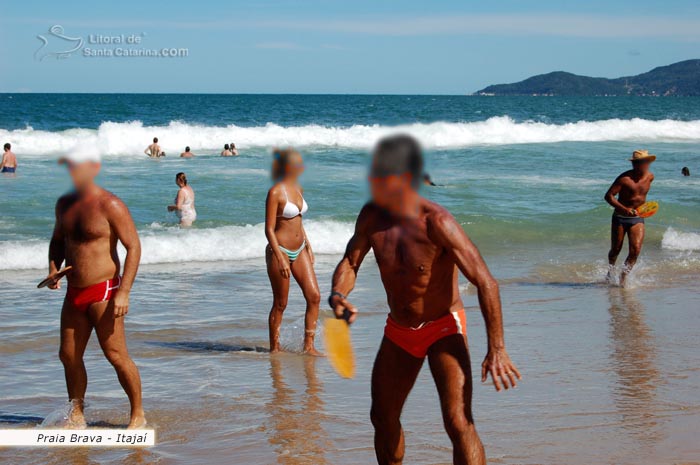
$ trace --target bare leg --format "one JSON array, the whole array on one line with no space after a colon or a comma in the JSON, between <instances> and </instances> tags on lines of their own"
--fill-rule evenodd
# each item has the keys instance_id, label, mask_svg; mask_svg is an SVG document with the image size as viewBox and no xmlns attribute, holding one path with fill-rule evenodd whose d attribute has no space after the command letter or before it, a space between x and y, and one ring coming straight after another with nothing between
<instances>
[{"instance_id":1,"label":"bare leg","mask_svg":"<svg viewBox=\"0 0 700 465\"><path fill-rule=\"evenodd\" d=\"M385 337L383 340L376 358L372 375L372 399L371 418L375 431L374 442L378 465L402 465L404 456L404 436L400 420L401 413L406 399L412 388L423 364L423 359L416 358L407 353Z\"/></svg>"},{"instance_id":2,"label":"bare leg","mask_svg":"<svg viewBox=\"0 0 700 465\"><path fill-rule=\"evenodd\" d=\"M428 357L430 366L440 397L444 424L453 445L453 465L484 465L486 461L484 449L475 427L471 409L472 383L470 360L465 338L461 335L452 335L437 341L429 350Z\"/></svg>"},{"instance_id":3,"label":"bare leg","mask_svg":"<svg viewBox=\"0 0 700 465\"><path fill-rule=\"evenodd\" d=\"M73 406L70 414L68 426L74 428L86 428L86 423L84 417L84 400L87 387L87 374L83 360L83 356L92 331L92 325L86 313L81 312L73 308L68 302L64 301L61 316L60 342L59 357L63 365L69 399Z\"/></svg>"},{"instance_id":4,"label":"bare leg","mask_svg":"<svg viewBox=\"0 0 700 465\"><path fill-rule=\"evenodd\" d=\"M636 263L637 259L641 252L643 242L645 234L645 226L642 222L629 227L627 232L628 236L629 252L625 262L625 266L622 272L620 280L620 285L624 287L627 277Z\"/></svg>"},{"instance_id":5,"label":"bare leg","mask_svg":"<svg viewBox=\"0 0 700 465\"><path fill-rule=\"evenodd\" d=\"M609 267L608 274L606 279L608 282L612 282L613 278L614 265L621 250L624 242L625 230L624 226L617 224L613 221L611 228L611 248L608 255L609 263Z\"/></svg>"},{"instance_id":6,"label":"bare leg","mask_svg":"<svg viewBox=\"0 0 700 465\"><path fill-rule=\"evenodd\" d=\"M99 342L105 356L115 369L120 383L127 395L131 405L130 420L128 428L137 428L145 426L146 421L142 403L141 382L138 369L128 353L124 325L125 317L114 318L113 301L93 304L88 311L90 318L94 325Z\"/></svg>"},{"instance_id":7,"label":"bare leg","mask_svg":"<svg viewBox=\"0 0 700 465\"><path fill-rule=\"evenodd\" d=\"M310 355L320 356L321 354L314 348L314 341L319 313L320 299L320 293L318 283L308 249L305 249L292 264L291 268L292 274L302 290L306 302L305 325L305 329L303 351Z\"/></svg>"},{"instance_id":8,"label":"bare leg","mask_svg":"<svg viewBox=\"0 0 700 465\"><path fill-rule=\"evenodd\" d=\"M282 321L283 313L287 306L290 280L284 277L280 274L279 267L276 256L272 252L269 245L266 251L267 272L271 283L273 294L273 304L268 318L269 328L270 351L273 353L281 351L280 340L280 328Z\"/></svg>"}]
</instances>

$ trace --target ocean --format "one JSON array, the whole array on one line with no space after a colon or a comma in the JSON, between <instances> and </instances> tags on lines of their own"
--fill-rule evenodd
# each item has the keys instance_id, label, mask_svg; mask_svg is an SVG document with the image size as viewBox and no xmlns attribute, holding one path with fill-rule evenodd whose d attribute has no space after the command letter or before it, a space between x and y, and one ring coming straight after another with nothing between
<instances>
[{"instance_id":1,"label":"ocean","mask_svg":"<svg viewBox=\"0 0 700 465\"><path fill-rule=\"evenodd\" d=\"M303 222L317 257L316 269L323 295L330 290L330 277L352 231L354 219L368 197L366 177L371 148L380 136L401 132L416 135L425 149L427 170L438 186L422 188L423 195L449 208L478 247L501 285L508 350L525 378L516 390L498 394L475 378L474 406L476 423L492 464L624 464L699 463L700 451L694 436L700 426L696 387L700 382L700 337L700 98L286 95L0 94L0 142L11 142L20 162L17 176L0 178L0 427L34 427L63 406L66 397L62 368L57 356L61 293L34 287L45 275L55 200L70 187L66 170L55 162L74 145L95 144L104 157L100 183L123 199L131 211L143 242L142 266L133 291L127 325L131 353L141 370L147 417L158 433L156 446L147 450L0 450L0 461L10 464L39 463L364 464L374 462L369 416L369 376L388 308L373 258L366 259L353 297L362 312L353 329L359 376L352 380L338 379L326 360L299 356L303 329L303 298L293 285L281 335L288 353L272 357L267 352L267 315L272 299L264 262L264 209L272 147L292 145L302 152L307 166L302 181L310 209ZM602 199L614 177L629 168L628 157L639 147L658 155L649 199L660 201L660 212L648 221L643 253L626 289L605 285L611 210ZM424 369L404 410L408 463L442 464L451 462L450 444L442 427L437 396L428 369ZM85 356L89 375L87 421L96 426L127 423L128 402L94 339ZM196 193L197 221L192 229L179 229L176 217L165 209L176 195L175 173L184 171ZM462 281L473 367L477 372L486 348L484 329L473 287ZM142 153L155 136L168 156L154 161ZM228 142L235 142L241 156L221 159L218 154ZM187 145L198 157L177 158ZM691 177L681 176L683 166L690 168Z\"/></svg>"}]
</instances>

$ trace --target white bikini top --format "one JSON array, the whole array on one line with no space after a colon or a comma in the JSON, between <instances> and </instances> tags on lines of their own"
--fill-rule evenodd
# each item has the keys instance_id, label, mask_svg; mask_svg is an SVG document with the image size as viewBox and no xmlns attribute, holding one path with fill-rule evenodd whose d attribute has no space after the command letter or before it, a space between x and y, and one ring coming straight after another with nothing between
<instances>
[{"instance_id":1,"label":"white bikini top","mask_svg":"<svg viewBox=\"0 0 700 465\"><path fill-rule=\"evenodd\" d=\"M289 200L286 189L284 185L281 185L282 189L284 193L286 199L286 203L281 216L285 218L290 219L302 215L302 216L308 211L308 206L300 191L299 193L302 199L302 206L301 211L298 206Z\"/></svg>"}]
</instances>

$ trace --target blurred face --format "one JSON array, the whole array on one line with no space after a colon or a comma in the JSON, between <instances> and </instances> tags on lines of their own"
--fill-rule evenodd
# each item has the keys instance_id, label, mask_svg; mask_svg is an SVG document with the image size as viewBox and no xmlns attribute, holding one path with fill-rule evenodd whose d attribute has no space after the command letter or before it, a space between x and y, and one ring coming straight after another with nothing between
<instances>
[{"instance_id":1,"label":"blurred face","mask_svg":"<svg viewBox=\"0 0 700 465\"><path fill-rule=\"evenodd\" d=\"M69 172L76 190L80 191L93 184L95 178L99 173L101 165L95 162L86 162L80 163L68 162L67 164Z\"/></svg>"},{"instance_id":2,"label":"blurred face","mask_svg":"<svg viewBox=\"0 0 700 465\"><path fill-rule=\"evenodd\" d=\"M631 163L633 164L633 168L636 172L641 173L647 173L649 170L652 162L648 160L643 160L645 161L638 161Z\"/></svg>"},{"instance_id":3,"label":"blurred face","mask_svg":"<svg viewBox=\"0 0 700 465\"><path fill-rule=\"evenodd\" d=\"M301 155L297 154L292 154L289 159L286 168L286 177L292 179L297 179L304 171L305 167Z\"/></svg>"},{"instance_id":4,"label":"blurred face","mask_svg":"<svg viewBox=\"0 0 700 465\"><path fill-rule=\"evenodd\" d=\"M399 214L405 211L407 206L407 202L410 196L415 193L412 183L411 175L408 173L398 175L370 176L369 179L370 189L373 203L381 208L386 210L392 213Z\"/></svg>"}]
</instances>

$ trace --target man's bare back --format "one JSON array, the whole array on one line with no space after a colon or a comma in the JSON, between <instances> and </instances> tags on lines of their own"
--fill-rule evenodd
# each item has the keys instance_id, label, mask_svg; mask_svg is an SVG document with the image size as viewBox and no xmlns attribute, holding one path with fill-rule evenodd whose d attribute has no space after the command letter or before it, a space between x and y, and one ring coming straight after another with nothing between
<instances>
[{"instance_id":1,"label":"man's bare back","mask_svg":"<svg viewBox=\"0 0 700 465\"><path fill-rule=\"evenodd\" d=\"M160 147L157 142L156 144L155 142L150 145L149 145L145 151L145 152L149 157L154 158L160 157L162 152Z\"/></svg>"},{"instance_id":2,"label":"man's bare back","mask_svg":"<svg viewBox=\"0 0 700 465\"><path fill-rule=\"evenodd\" d=\"M8 151L3 154L2 161L2 163L3 167L14 168L18 167L17 166L17 160L16 156L13 152L9 151Z\"/></svg>"},{"instance_id":3,"label":"man's bare back","mask_svg":"<svg viewBox=\"0 0 700 465\"><path fill-rule=\"evenodd\" d=\"M433 321L452 311L456 311L464 308L459 295L457 268L453 259L439 243L439 234L436 238L436 230L443 227L445 217L453 218L443 207L421 198L421 210L416 218L397 221L381 209L371 204L367 205L358 219L358 226L365 229L378 264L393 319L402 326L416 327L426 322Z\"/></svg>"}]
</instances>

